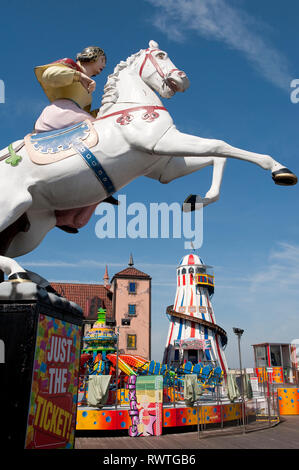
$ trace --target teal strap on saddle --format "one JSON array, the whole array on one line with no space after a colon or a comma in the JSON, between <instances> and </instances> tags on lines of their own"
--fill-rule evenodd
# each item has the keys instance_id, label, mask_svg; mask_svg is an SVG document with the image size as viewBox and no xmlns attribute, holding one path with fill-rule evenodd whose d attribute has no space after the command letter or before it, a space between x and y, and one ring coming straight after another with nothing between
<instances>
[{"instance_id":1,"label":"teal strap on saddle","mask_svg":"<svg viewBox=\"0 0 299 470\"><path fill-rule=\"evenodd\" d=\"M14 167L17 166L22 159L22 157L16 154L12 146L12 144L11 143L8 147L8 149L10 156L4 161L9 164L10 164Z\"/></svg>"},{"instance_id":2,"label":"teal strap on saddle","mask_svg":"<svg viewBox=\"0 0 299 470\"><path fill-rule=\"evenodd\" d=\"M98 160L95 156L84 143L83 141L89 136L90 132L87 122L84 121L72 126L58 130L34 134L30 138L30 142L32 143L35 150L44 154L51 154L66 150L73 148L84 160L104 187L108 197L115 192L115 188L111 180Z\"/></svg>"},{"instance_id":3,"label":"teal strap on saddle","mask_svg":"<svg viewBox=\"0 0 299 470\"><path fill-rule=\"evenodd\" d=\"M72 147L78 152L88 165L93 171L95 175L102 184L106 191L108 196L115 192L115 188L111 180L98 160L92 152L81 142L73 142Z\"/></svg>"}]
</instances>

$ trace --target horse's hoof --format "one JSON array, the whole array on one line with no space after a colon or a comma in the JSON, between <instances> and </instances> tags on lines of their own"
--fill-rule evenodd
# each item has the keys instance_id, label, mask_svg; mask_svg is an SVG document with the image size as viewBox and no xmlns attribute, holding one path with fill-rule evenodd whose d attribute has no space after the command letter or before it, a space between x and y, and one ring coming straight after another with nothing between
<instances>
[{"instance_id":1,"label":"horse's hoof","mask_svg":"<svg viewBox=\"0 0 299 470\"><path fill-rule=\"evenodd\" d=\"M185 212L190 212L195 210L196 196L191 194L185 199L182 207L182 211ZM186 205L187 204L189 205Z\"/></svg>"},{"instance_id":2,"label":"horse's hoof","mask_svg":"<svg viewBox=\"0 0 299 470\"><path fill-rule=\"evenodd\" d=\"M202 204L202 199L200 196L191 194L185 200L182 207L182 211L185 212L190 212L196 210L196 205L198 205Z\"/></svg>"},{"instance_id":3,"label":"horse's hoof","mask_svg":"<svg viewBox=\"0 0 299 470\"><path fill-rule=\"evenodd\" d=\"M297 184L298 179L296 175L291 171L287 168L282 168L282 169L272 172L272 179L274 180L275 184L279 185L288 186Z\"/></svg>"}]
</instances>

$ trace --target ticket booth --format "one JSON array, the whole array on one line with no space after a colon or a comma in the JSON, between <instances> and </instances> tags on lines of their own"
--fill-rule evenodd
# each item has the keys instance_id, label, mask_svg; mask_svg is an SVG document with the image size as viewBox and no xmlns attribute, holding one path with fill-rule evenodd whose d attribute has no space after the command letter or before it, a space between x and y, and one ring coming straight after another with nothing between
<instances>
[{"instance_id":1,"label":"ticket booth","mask_svg":"<svg viewBox=\"0 0 299 470\"><path fill-rule=\"evenodd\" d=\"M270 383L294 383L296 373L297 365L294 361L293 347L290 343L262 343L253 345L255 365L255 370L259 383L266 381Z\"/></svg>"}]
</instances>

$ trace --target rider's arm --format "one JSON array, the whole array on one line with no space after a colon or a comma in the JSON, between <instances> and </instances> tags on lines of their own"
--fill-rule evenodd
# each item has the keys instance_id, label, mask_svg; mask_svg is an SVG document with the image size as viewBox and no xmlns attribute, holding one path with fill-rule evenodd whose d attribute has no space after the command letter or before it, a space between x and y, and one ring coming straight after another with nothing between
<instances>
[{"instance_id":1,"label":"rider's arm","mask_svg":"<svg viewBox=\"0 0 299 470\"><path fill-rule=\"evenodd\" d=\"M46 85L53 87L63 87L71 85L74 82L78 82L80 79L80 72L74 70L69 67L61 66L56 66L54 65L47 68L44 72L41 78L42 82Z\"/></svg>"}]
</instances>

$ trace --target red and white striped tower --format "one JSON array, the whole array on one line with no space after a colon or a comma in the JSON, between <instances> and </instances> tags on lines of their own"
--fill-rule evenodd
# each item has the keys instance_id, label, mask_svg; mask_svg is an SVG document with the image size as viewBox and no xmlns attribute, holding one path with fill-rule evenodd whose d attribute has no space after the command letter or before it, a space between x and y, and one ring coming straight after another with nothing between
<instances>
[{"instance_id":1,"label":"red and white striped tower","mask_svg":"<svg viewBox=\"0 0 299 470\"><path fill-rule=\"evenodd\" d=\"M207 363L215 363L221 367L226 376L227 370L227 364L224 352L224 348L227 342L227 336L225 331L217 325L210 298L214 292L214 277L210 266L205 265L201 258L193 253L183 257L177 269L177 287L174 304L168 307L166 312L170 317L170 323L166 346L164 354L164 363L169 363L190 361L194 363L200 362Z\"/></svg>"}]
</instances>

